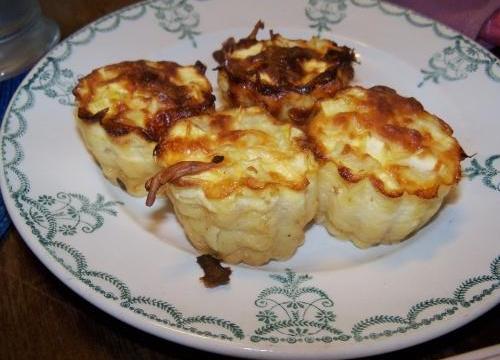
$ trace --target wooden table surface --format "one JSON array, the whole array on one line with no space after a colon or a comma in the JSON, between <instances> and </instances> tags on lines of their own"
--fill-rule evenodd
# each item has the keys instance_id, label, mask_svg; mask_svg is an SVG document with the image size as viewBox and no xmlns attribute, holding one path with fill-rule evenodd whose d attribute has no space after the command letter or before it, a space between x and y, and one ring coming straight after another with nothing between
<instances>
[{"instance_id":1,"label":"wooden table surface","mask_svg":"<svg viewBox=\"0 0 500 360\"><path fill-rule=\"evenodd\" d=\"M144 333L117 320L98 309L76 295L47 270L25 245L15 228L11 227L5 237L0 240L0 359L170 359L174 360L199 358L214 359L231 359L219 355L206 353L169 342ZM376 357L373 359L437 359L495 344L500 342L500 305L462 328L432 341L400 351ZM64 38L86 24L116 9L135 2L134 0L40 0L44 13L58 23Z\"/></svg>"}]
</instances>

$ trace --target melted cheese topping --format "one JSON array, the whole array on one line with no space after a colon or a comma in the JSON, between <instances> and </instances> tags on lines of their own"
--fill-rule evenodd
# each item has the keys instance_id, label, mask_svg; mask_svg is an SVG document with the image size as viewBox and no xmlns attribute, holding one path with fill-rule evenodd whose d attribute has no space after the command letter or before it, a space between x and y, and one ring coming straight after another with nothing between
<instances>
[{"instance_id":1,"label":"melted cheese topping","mask_svg":"<svg viewBox=\"0 0 500 360\"><path fill-rule=\"evenodd\" d=\"M207 198L224 198L243 187L254 189L263 189L269 186L284 186L297 191L305 189L309 183L307 176L316 172L316 165L313 155L305 146L305 136L302 131L288 124L281 124L257 106L245 109L234 109L178 121L169 131L159 144L156 150L157 161L162 166L167 167L182 161L198 161L209 162L216 156L223 156L224 160L216 167L200 174L183 177L176 185L183 186L201 186Z\"/></svg>"},{"instance_id":2,"label":"melted cheese topping","mask_svg":"<svg viewBox=\"0 0 500 360\"><path fill-rule=\"evenodd\" d=\"M370 89L352 87L341 91L332 99L322 101L317 113L311 121L308 131L315 145L319 158L325 161L332 161L338 166L340 175L347 181L356 182L368 176L374 186L386 195L394 197L401 196L404 192L426 198L435 198L440 185L451 185L457 183L460 178L460 163L463 152L457 141L452 135L452 129L443 121L425 111L420 103L413 98L405 98L397 95L395 91L386 87L378 86Z\"/></svg>"},{"instance_id":3,"label":"melted cheese topping","mask_svg":"<svg viewBox=\"0 0 500 360\"><path fill-rule=\"evenodd\" d=\"M117 136L136 131L148 139L157 140L164 130L179 118L196 115L213 107L214 99L211 86L204 74L205 68L201 63L191 66L181 66L172 62L157 62L140 60L132 62L126 62L105 66L95 70L80 80L74 91L75 96L79 104L78 114L81 119L92 121L99 121L110 135Z\"/></svg>"},{"instance_id":4,"label":"melted cheese topping","mask_svg":"<svg viewBox=\"0 0 500 360\"><path fill-rule=\"evenodd\" d=\"M260 20L248 37L237 40L230 38L223 43L221 48L212 54L218 63L218 83L224 107L251 106L262 106L275 117L284 121L290 121L300 126L306 122L317 99L330 98L339 90L347 86L354 76L353 63L356 61L354 51L346 46L339 46L332 41L315 37L309 40L290 40L272 32L268 39L257 40L257 32L265 26Z\"/></svg>"},{"instance_id":5,"label":"melted cheese topping","mask_svg":"<svg viewBox=\"0 0 500 360\"><path fill-rule=\"evenodd\" d=\"M351 50L345 47L340 47L332 41L315 37L309 40L293 40L287 39L278 34L273 34L270 39L257 41L243 41L223 50L225 58L228 60L225 66L227 71L255 82L259 82L266 85L279 86L288 85L303 86L328 70L332 70L338 68L340 64L351 66L354 56ZM352 66L347 77L352 77Z\"/></svg>"}]
</instances>

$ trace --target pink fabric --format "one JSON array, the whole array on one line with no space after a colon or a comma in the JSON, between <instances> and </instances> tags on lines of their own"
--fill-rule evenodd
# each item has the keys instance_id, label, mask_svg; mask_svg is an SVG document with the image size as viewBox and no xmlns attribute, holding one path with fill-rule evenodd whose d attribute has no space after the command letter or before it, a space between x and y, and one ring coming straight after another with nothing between
<instances>
[{"instance_id":1,"label":"pink fabric","mask_svg":"<svg viewBox=\"0 0 500 360\"><path fill-rule=\"evenodd\" d=\"M482 40L493 41L493 45L500 45L500 15L496 16L489 23L489 19L498 10L500 10L500 0L387 0L393 3L399 5L412 9L420 13L443 23L473 39L477 39L480 34ZM486 29L482 29L484 25ZM493 32L493 37L490 32Z\"/></svg>"},{"instance_id":2,"label":"pink fabric","mask_svg":"<svg viewBox=\"0 0 500 360\"><path fill-rule=\"evenodd\" d=\"M482 39L487 42L495 45L500 47L500 8L488 19L481 29L479 36Z\"/></svg>"}]
</instances>

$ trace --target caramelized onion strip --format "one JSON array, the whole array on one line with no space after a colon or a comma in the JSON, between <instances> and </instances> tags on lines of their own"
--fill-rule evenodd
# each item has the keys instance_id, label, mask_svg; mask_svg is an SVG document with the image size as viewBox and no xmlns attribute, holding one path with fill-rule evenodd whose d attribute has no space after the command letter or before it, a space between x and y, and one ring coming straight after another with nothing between
<instances>
[{"instance_id":1,"label":"caramelized onion strip","mask_svg":"<svg viewBox=\"0 0 500 360\"><path fill-rule=\"evenodd\" d=\"M254 27L251 32L247 37L247 39L257 40L256 39L257 35L259 31L259 30L264 29L264 24L261 20L257 20L259 21L254 25Z\"/></svg>"},{"instance_id":2,"label":"caramelized onion strip","mask_svg":"<svg viewBox=\"0 0 500 360\"><path fill-rule=\"evenodd\" d=\"M184 176L198 174L217 166L219 164L215 162L185 161L181 161L162 170L152 177L146 182L145 187L148 192L148 195L146 201L146 206L152 206L156 198L156 194L161 187L167 183L172 183Z\"/></svg>"}]
</instances>

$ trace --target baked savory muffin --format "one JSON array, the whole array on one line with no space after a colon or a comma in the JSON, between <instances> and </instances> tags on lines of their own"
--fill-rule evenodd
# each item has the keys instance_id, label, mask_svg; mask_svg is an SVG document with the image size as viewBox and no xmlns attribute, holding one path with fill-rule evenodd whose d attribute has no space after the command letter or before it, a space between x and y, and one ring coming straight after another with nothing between
<instances>
[{"instance_id":1,"label":"baked savory muffin","mask_svg":"<svg viewBox=\"0 0 500 360\"><path fill-rule=\"evenodd\" d=\"M313 154L308 148L303 132L289 124L279 122L258 106L244 109L238 108L178 121L161 140L155 152L159 164L166 168L146 183L149 193L147 205L152 205L157 191L166 191L178 218L191 242L200 252L210 254L228 263L243 262L252 265L260 265L272 259L285 259L291 256L304 239L304 227L312 220L317 209L317 166Z\"/></svg>"},{"instance_id":2,"label":"baked savory muffin","mask_svg":"<svg viewBox=\"0 0 500 360\"><path fill-rule=\"evenodd\" d=\"M119 185L130 194L137 196L145 196L144 182L160 169L154 162L153 151L161 134L178 119L199 114L214 108L214 99L211 86L204 74L206 69L199 61L193 66L182 66L173 62L157 62L140 60L123 62L102 67L81 78L73 91L78 105L78 115L77 124L85 144L100 166L105 176L113 183Z\"/></svg>"},{"instance_id":3,"label":"baked savory muffin","mask_svg":"<svg viewBox=\"0 0 500 360\"><path fill-rule=\"evenodd\" d=\"M369 89L354 87L340 91L334 98L319 102L317 112L312 118L307 130L320 163L318 175L319 189L319 211L316 218L335 236L348 239L361 248L375 245L399 242L422 226L437 212L450 189L458 183L461 174L460 165L463 154L461 147L452 135L452 129L444 121L426 112L417 100L400 96L392 89L380 85Z\"/></svg>"},{"instance_id":4,"label":"baked savory muffin","mask_svg":"<svg viewBox=\"0 0 500 360\"><path fill-rule=\"evenodd\" d=\"M250 35L236 42L233 37L224 42L221 49L213 53L218 64L218 83L223 102L229 107L258 105L264 107L274 116L286 121L290 120L301 125L306 120L314 104L318 98L331 97L340 89L348 85L353 76L354 52L350 48L338 45L332 41L315 37L309 40L290 40L271 32L269 40L257 40L256 36L259 29L263 28L263 23L259 21Z\"/></svg>"}]
</instances>

